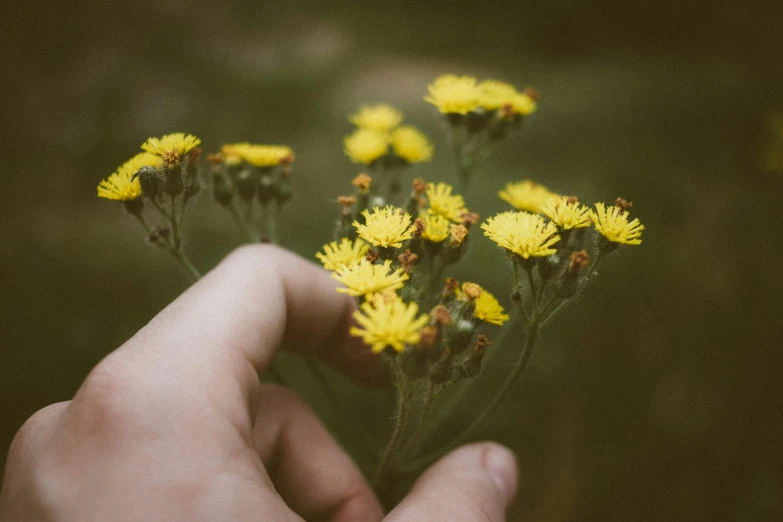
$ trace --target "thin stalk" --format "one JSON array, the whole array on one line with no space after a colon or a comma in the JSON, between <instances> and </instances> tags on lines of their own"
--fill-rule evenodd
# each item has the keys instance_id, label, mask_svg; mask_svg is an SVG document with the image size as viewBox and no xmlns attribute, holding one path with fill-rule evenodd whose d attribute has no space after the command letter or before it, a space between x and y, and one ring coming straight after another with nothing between
<instances>
[{"instance_id":1,"label":"thin stalk","mask_svg":"<svg viewBox=\"0 0 783 522\"><path fill-rule=\"evenodd\" d=\"M405 447L403 451L405 456L412 455L418 447L421 438L429 422L434 401L434 393L435 385L431 382L429 382L427 393L419 420L416 428L409 442Z\"/></svg>"},{"instance_id":2,"label":"thin stalk","mask_svg":"<svg viewBox=\"0 0 783 522\"><path fill-rule=\"evenodd\" d=\"M199 280L202 276L201 272L198 270L186 254L180 249L175 250L173 249L168 250L183 267L191 277L194 282Z\"/></svg>"},{"instance_id":3,"label":"thin stalk","mask_svg":"<svg viewBox=\"0 0 783 522\"><path fill-rule=\"evenodd\" d=\"M450 125L449 128L449 137L454 165L457 175L457 184L458 192L464 193L469 182L470 174L464 162L464 149L465 141L463 137L458 135L459 129L455 129L455 127Z\"/></svg>"},{"instance_id":4,"label":"thin stalk","mask_svg":"<svg viewBox=\"0 0 783 522\"><path fill-rule=\"evenodd\" d=\"M238 226L241 228L246 235L248 240L252 243L257 243L259 240L259 236L258 232L253 229L242 217L239 212L234 202L232 201L228 208Z\"/></svg>"},{"instance_id":5,"label":"thin stalk","mask_svg":"<svg viewBox=\"0 0 783 522\"><path fill-rule=\"evenodd\" d=\"M397 377L396 381L397 389L397 413L395 426L390 439L383 453L375 475L375 485L380 490L386 475L388 465L392 457L398 450L406 428L409 411L409 406L405 378L398 364L392 358L391 363Z\"/></svg>"},{"instance_id":6,"label":"thin stalk","mask_svg":"<svg viewBox=\"0 0 783 522\"><path fill-rule=\"evenodd\" d=\"M172 212L169 220L172 226L172 235L174 242L174 248L178 251L180 250L181 240L179 233L178 223L178 219L176 211L176 201L175 196L171 195L170 198L171 202L171 206Z\"/></svg>"},{"instance_id":7,"label":"thin stalk","mask_svg":"<svg viewBox=\"0 0 783 522\"><path fill-rule=\"evenodd\" d=\"M531 313L535 321L538 317L539 313L537 290L534 280L532 270L532 266L527 265L525 268L528 278L528 282L530 287L532 306L533 310Z\"/></svg>"},{"instance_id":8,"label":"thin stalk","mask_svg":"<svg viewBox=\"0 0 783 522\"><path fill-rule=\"evenodd\" d=\"M264 209L266 214L267 233L270 241L275 244L279 244L279 237L278 226L280 211L280 207L275 201L267 205L264 205Z\"/></svg>"}]
</instances>

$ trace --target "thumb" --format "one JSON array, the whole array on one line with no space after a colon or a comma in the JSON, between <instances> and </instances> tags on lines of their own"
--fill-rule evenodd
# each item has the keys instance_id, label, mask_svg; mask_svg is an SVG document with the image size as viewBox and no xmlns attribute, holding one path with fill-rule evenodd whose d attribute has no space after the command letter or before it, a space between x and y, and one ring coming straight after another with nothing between
<instances>
[{"instance_id":1,"label":"thumb","mask_svg":"<svg viewBox=\"0 0 783 522\"><path fill-rule=\"evenodd\" d=\"M508 449L493 443L479 443L461 447L451 452L426 471L410 492L385 520L389 522L428 520L428 522L447 521L451 522L485 520L489 522L499 522L505 520L505 510L514 498L517 485L517 474L515 457Z\"/></svg>"}]
</instances>

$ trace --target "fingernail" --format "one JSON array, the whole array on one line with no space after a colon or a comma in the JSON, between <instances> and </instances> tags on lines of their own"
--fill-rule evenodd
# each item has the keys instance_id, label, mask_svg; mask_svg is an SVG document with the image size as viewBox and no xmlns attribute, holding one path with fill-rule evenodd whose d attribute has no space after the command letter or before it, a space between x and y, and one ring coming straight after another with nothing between
<instances>
[{"instance_id":1,"label":"fingernail","mask_svg":"<svg viewBox=\"0 0 783 522\"><path fill-rule=\"evenodd\" d=\"M516 494L517 482L516 457L512 452L503 446L493 445L487 451L485 455L484 462L486 468L493 482L501 494L506 506L510 504Z\"/></svg>"}]
</instances>

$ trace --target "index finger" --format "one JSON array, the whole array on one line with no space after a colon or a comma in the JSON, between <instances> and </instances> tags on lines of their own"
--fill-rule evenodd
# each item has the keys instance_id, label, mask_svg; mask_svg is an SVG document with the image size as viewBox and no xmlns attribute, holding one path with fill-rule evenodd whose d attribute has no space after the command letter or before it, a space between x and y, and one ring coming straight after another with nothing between
<instances>
[{"instance_id":1,"label":"index finger","mask_svg":"<svg viewBox=\"0 0 783 522\"><path fill-rule=\"evenodd\" d=\"M158 396L169 395L161 388L175 376L178 384L186 384L190 390L211 390L226 393L236 389L249 398L258 384L257 375L269 365L280 346L302 353L318 356L348 375L365 383L378 383L384 380L383 368L375 355L357 339L348 335L348 328L355 305L351 298L335 292L335 283L322 268L286 250L270 245L253 245L239 248L156 316L152 321L99 365L119 366L138 379L137 383L158 391Z\"/></svg>"}]
</instances>

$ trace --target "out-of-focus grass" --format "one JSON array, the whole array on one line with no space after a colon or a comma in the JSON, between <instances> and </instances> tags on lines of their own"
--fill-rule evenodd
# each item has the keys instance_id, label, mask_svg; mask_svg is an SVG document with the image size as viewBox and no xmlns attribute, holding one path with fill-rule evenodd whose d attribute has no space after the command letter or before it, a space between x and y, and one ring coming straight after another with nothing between
<instances>
[{"instance_id":1,"label":"out-of-focus grass","mask_svg":"<svg viewBox=\"0 0 783 522\"><path fill-rule=\"evenodd\" d=\"M452 176L439 117L421 100L428 82L443 71L489 76L536 87L542 94L540 109L522 135L502 144L466 197L470 206L485 216L506 207L494 194L505 180L527 176L587 201L627 197L647 229L642 247L628 249L604 268L600 279L580 302L567 308L546 334L518 393L487 436L511 445L520 457L520 492L512 520L770 519L783 513L780 431L779 279L776 213L782 177L756 167L767 112L782 105L778 7L721 2L655 2L651 4L552 2L511 7L501 3L401 6L337 2L327 7L298 2L212 4L208 2L135 3L121 12L93 0L52 6L18 5L3 33L4 153L0 207L0 449L4 453L20 424L39 407L71 397L88 370L182 291L187 280L168 259L145 244L140 230L116 205L95 198L95 184L134 152L146 137L179 130L200 135L207 151L237 140L287 143L296 149L296 194L281 226L286 245L309 258L330 237L333 199L359 170L341 155L341 137L350 130L345 115L364 102L384 101L398 105L436 141L436 159L412 172L431 179ZM242 240L229 218L203 194L189 219L187 244L200 268L210 267ZM455 275L475 278L501 296L506 284L502 256L484 240L474 240L470 268ZM341 389L347 411L332 413L302 377L295 386L323 411L328 424L351 449L357 446L345 427L360 418L353 388ZM439 435L448 439L493 391L491 380L479 381ZM486 371L502 371L515 354L494 353ZM359 462L370 466L374 454L357 450ZM289 355L285 363L295 373L301 362Z\"/></svg>"}]
</instances>

